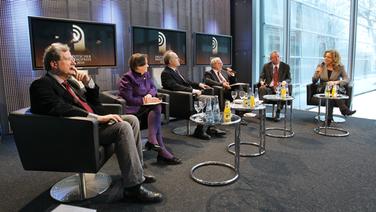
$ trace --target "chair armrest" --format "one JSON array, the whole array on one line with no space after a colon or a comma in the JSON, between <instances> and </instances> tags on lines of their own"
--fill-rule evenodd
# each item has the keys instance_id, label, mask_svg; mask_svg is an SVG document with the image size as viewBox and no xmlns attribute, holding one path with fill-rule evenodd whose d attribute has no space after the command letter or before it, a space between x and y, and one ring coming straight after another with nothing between
<instances>
[{"instance_id":1,"label":"chair armrest","mask_svg":"<svg viewBox=\"0 0 376 212\"><path fill-rule=\"evenodd\" d=\"M235 83L232 87L231 85L231 89L234 90L242 90L246 92L250 91L249 90L249 84L247 83Z\"/></svg>"},{"instance_id":2,"label":"chair armrest","mask_svg":"<svg viewBox=\"0 0 376 212\"><path fill-rule=\"evenodd\" d=\"M164 114L164 118L162 122L165 124L167 124L169 122L170 116L170 98L169 94L165 93L157 93L157 97L161 99L161 100L167 104L165 104L162 105L162 113Z\"/></svg>"},{"instance_id":3,"label":"chair armrest","mask_svg":"<svg viewBox=\"0 0 376 212\"><path fill-rule=\"evenodd\" d=\"M119 115L123 114L123 108L121 104L115 104L103 103L102 105L105 111L105 114L119 114Z\"/></svg>"},{"instance_id":4,"label":"chair armrest","mask_svg":"<svg viewBox=\"0 0 376 212\"><path fill-rule=\"evenodd\" d=\"M118 95L118 91L116 90L112 90L110 91L104 91L100 93L100 101L103 103L110 103L121 104L124 108L126 104L126 100L119 96Z\"/></svg>"},{"instance_id":5,"label":"chair armrest","mask_svg":"<svg viewBox=\"0 0 376 212\"><path fill-rule=\"evenodd\" d=\"M202 89L202 94L207 95L215 95L214 92L214 88L207 88L203 90Z\"/></svg>"},{"instance_id":6,"label":"chair armrest","mask_svg":"<svg viewBox=\"0 0 376 212\"><path fill-rule=\"evenodd\" d=\"M165 89L158 89L158 92L161 93L168 94L170 98L169 106L170 112L170 116L178 118L185 118L183 119L189 118L189 117L193 112L193 94L189 92L179 91L173 91Z\"/></svg>"}]
</instances>

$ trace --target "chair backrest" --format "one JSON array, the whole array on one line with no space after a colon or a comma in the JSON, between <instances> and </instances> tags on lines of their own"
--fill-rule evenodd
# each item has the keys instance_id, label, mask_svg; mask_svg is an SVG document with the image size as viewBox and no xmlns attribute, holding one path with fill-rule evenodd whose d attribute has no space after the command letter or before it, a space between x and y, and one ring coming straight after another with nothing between
<instances>
[{"instance_id":1,"label":"chair backrest","mask_svg":"<svg viewBox=\"0 0 376 212\"><path fill-rule=\"evenodd\" d=\"M114 152L114 145L103 146L99 145L98 122L85 117L73 117L67 118L33 114L29 111L29 107L9 113L9 118L10 124L14 134L14 138L21 161L25 170L48 171L86 173L96 173Z\"/></svg>"},{"instance_id":2,"label":"chair backrest","mask_svg":"<svg viewBox=\"0 0 376 212\"><path fill-rule=\"evenodd\" d=\"M152 78L154 83L157 88L158 89L162 88L161 77L162 71L163 73L164 68L153 68L152 71Z\"/></svg>"}]
</instances>

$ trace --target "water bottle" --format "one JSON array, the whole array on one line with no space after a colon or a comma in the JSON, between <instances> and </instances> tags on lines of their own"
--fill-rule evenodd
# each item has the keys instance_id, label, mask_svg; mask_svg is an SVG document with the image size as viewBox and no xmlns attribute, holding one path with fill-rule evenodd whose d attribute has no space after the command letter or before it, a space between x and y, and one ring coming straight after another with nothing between
<instances>
[{"instance_id":1,"label":"water bottle","mask_svg":"<svg viewBox=\"0 0 376 212\"><path fill-rule=\"evenodd\" d=\"M208 98L207 101L206 106L205 117L207 122L209 123L213 123L214 119L213 115L212 104L211 98Z\"/></svg>"},{"instance_id":2,"label":"water bottle","mask_svg":"<svg viewBox=\"0 0 376 212\"><path fill-rule=\"evenodd\" d=\"M250 108L254 108L255 106L255 101L254 92L253 94L252 89L250 89L249 94L249 104Z\"/></svg>"},{"instance_id":3,"label":"water bottle","mask_svg":"<svg viewBox=\"0 0 376 212\"><path fill-rule=\"evenodd\" d=\"M330 86L327 84L325 88L325 97L330 97Z\"/></svg>"},{"instance_id":4,"label":"water bottle","mask_svg":"<svg viewBox=\"0 0 376 212\"><path fill-rule=\"evenodd\" d=\"M214 122L220 122L221 120L221 116L219 106L218 96L215 96L215 98L213 98L212 110L213 112L213 118Z\"/></svg>"},{"instance_id":5,"label":"water bottle","mask_svg":"<svg viewBox=\"0 0 376 212\"><path fill-rule=\"evenodd\" d=\"M286 98L286 85L282 85L281 92L281 96L282 98Z\"/></svg>"},{"instance_id":6,"label":"water bottle","mask_svg":"<svg viewBox=\"0 0 376 212\"><path fill-rule=\"evenodd\" d=\"M255 92L254 95L256 106L259 102L259 97L258 88L255 88Z\"/></svg>"},{"instance_id":7,"label":"water bottle","mask_svg":"<svg viewBox=\"0 0 376 212\"><path fill-rule=\"evenodd\" d=\"M338 86L334 85L332 87L332 97L337 97L337 87Z\"/></svg>"},{"instance_id":8,"label":"water bottle","mask_svg":"<svg viewBox=\"0 0 376 212\"><path fill-rule=\"evenodd\" d=\"M230 103L231 102L227 101L225 102L225 106L223 114L224 118L223 116L223 121L226 122L230 122L231 120L231 112Z\"/></svg>"}]
</instances>

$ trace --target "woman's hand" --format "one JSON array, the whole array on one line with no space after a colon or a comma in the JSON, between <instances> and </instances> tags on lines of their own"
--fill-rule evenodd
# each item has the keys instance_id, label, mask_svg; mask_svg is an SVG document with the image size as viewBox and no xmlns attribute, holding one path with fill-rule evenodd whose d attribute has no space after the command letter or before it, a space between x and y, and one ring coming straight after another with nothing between
<instances>
[{"instance_id":1,"label":"woman's hand","mask_svg":"<svg viewBox=\"0 0 376 212\"><path fill-rule=\"evenodd\" d=\"M322 73L323 69L323 68L319 66L319 68L318 66L315 72L316 75L320 75Z\"/></svg>"},{"instance_id":2,"label":"woman's hand","mask_svg":"<svg viewBox=\"0 0 376 212\"><path fill-rule=\"evenodd\" d=\"M156 97L153 97L149 94L147 95L143 98L143 102L144 104L153 103L158 103L162 101L158 98Z\"/></svg>"}]
</instances>

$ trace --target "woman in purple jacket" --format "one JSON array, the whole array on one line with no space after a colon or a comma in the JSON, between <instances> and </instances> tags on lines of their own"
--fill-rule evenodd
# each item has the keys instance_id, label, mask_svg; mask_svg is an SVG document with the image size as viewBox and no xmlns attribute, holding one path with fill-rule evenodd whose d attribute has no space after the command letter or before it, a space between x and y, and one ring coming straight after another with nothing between
<instances>
[{"instance_id":1,"label":"woman in purple jacket","mask_svg":"<svg viewBox=\"0 0 376 212\"><path fill-rule=\"evenodd\" d=\"M161 109L160 100L156 97L157 91L150 74L147 70L149 66L146 55L137 53L134 53L129 60L129 66L131 70L124 74L120 82L119 95L126 100L125 114L133 114L137 116L140 122L147 121L148 129L148 137L149 141L145 144L146 149L152 149L158 152L157 161L172 165L181 163L181 160L167 150L164 144L161 132Z\"/></svg>"}]
</instances>

